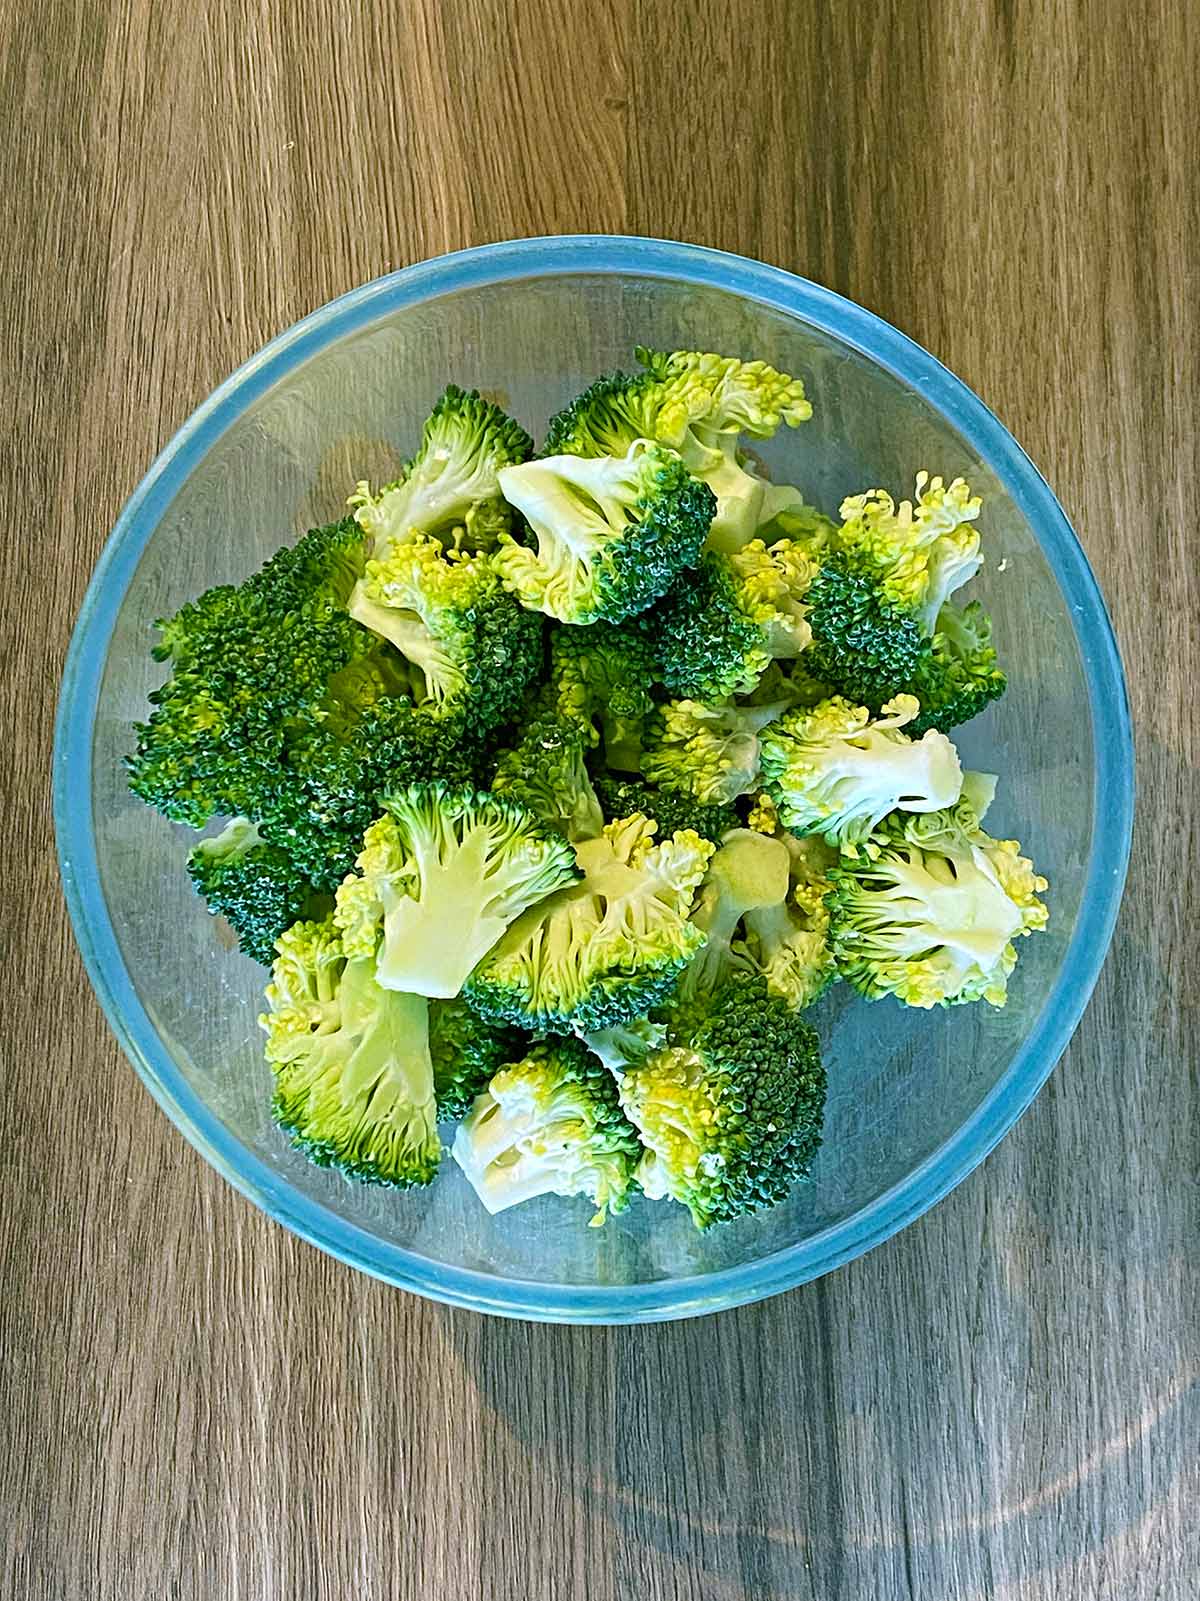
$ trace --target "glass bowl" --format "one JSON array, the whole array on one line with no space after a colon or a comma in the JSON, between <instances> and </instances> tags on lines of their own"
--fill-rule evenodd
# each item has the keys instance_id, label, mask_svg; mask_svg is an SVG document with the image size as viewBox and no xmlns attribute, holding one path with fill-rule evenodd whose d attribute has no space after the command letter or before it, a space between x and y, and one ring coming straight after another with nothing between
<instances>
[{"instance_id":1,"label":"glass bowl","mask_svg":"<svg viewBox=\"0 0 1200 1601\"><path fill-rule=\"evenodd\" d=\"M820 287L759 263L695 247L633 238L580 236L516 241L443 257L378 280L319 310L275 340L211 395L164 450L123 511L87 592L64 672L55 751L55 812L63 884L88 973L119 1040L159 1104L210 1162L272 1217L345 1262L409 1290L482 1311L543 1320L627 1322L693 1315L762 1298L829 1271L901 1229L967 1175L1026 1108L1070 1038L1102 964L1122 891L1132 808L1131 736L1122 669L1097 583L1053 494L999 421L937 361L880 319ZM965 762L1002 775L989 829L1021 839L1051 883L1049 932L1024 941L1006 1010L979 1005L926 1014L833 992L816 1012L831 1071L826 1136L812 1179L773 1212L697 1235L682 1209L641 1201L602 1229L587 1229L588 1203L546 1198L490 1219L451 1163L429 1192L401 1195L352 1185L295 1155L268 1116L269 1080L256 1024L264 973L235 951L192 890L185 869L186 835L128 795L121 761L161 670L150 661L151 623L209 585L242 580L280 544L339 514L357 478L383 479L411 447L430 404L448 380L489 392L538 434L550 414L598 373L629 363L636 344L740 353L802 375L815 406L813 421L764 445L766 464L827 509L868 484L905 492L919 468L966 477L983 496L988 564L973 587L991 613L1010 687L1006 697L956 736Z\"/></svg>"}]
</instances>

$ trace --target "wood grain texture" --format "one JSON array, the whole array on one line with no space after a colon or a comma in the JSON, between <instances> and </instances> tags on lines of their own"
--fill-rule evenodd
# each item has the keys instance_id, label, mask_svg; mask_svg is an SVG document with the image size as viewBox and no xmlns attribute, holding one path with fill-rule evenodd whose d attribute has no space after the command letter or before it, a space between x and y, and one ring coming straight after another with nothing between
<instances>
[{"instance_id":1,"label":"wood grain texture","mask_svg":"<svg viewBox=\"0 0 1200 1601\"><path fill-rule=\"evenodd\" d=\"M0 247L1 722L5 1014L0 1102L0 1595L34 1601L223 1598L239 1601L493 1601L760 1601L1181 1601L1200 1592L1200 1093L1195 948L1200 906L1196 484L1200 323L1196 9L1178 0L1122 8L1091 0L719 4L712 0L421 0L342 7L328 1L0 0ZM367 277L446 249L519 234L586 229L672 235L757 255L827 283L899 324L977 388L1028 448L1066 504L1110 600L1128 667L1139 741L1140 815L1128 897L1105 974L1072 1047L1037 1104L981 1170L922 1221L841 1273L764 1305L688 1324L619 1331L507 1326L423 1303L352 1274L266 1221L184 1145L123 1063L87 987L58 896L49 817L49 754L56 681L86 579L121 503L161 444L218 380L293 319Z\"/></svg>"}]
</instances>

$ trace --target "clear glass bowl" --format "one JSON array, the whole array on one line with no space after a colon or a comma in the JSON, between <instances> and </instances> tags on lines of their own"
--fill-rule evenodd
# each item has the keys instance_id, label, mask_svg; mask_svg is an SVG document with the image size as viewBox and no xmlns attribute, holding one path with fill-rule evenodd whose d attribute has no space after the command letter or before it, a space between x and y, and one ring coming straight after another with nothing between
<instances>
[{"instance_id":1,"label":"clear glass bowl","mask_svg":"<svg viewBox=\"0 0 1200 1601\"><path fill-rule=\"evenodd\" d=\"M785 272L729 255L666 242L590 236L513 242L444 257L375 282L325 307L283 334L216 391L167 446L123 511L88 590L67 662L56 733L55 806L63 883L90 979L125 1050L168 1116L229 1180L281 1223L351 1264L405 1288L482 1311L555 1321L624 1322L693 1315L761 1298L824 1273L893 1234L959 1182L1015 1122L1060 1056L1089 996L1108 944L1124 881L1132 806L1131 738L1122 669L1099 591L1074 535L1046 484L996 418L935 359L865 310ZM149 659L152 621L212 584L242 579L281 543L339 514L356 478L383 478L411 446L430 403L448 380L489 391L535 432L595 374L629 363L635 343L736 352L802 375L816 407L813 421L765 446L767 465L831 510L845 493L878 483L902 492L920 467L965 476L984 497L988 564L974 588L991 612L1011 687L1005 699L959 734L964 760L1003 775L989 828L1021 838L1051 882L1049 932L1024 942L1006 1010L969 1006L928 1015L835 992L819 1008L831 1077L825 1142L811 1180L773 1212L698 1236L681 1210L642 1201L600 1231L585 1227L588 1205L549 1198L489 1219L451 1162L430 1192L403 1196L351 1185L304 1162L271 1124L258 1026L263 971L231 950L188 883L185 836L128 795L121 761L160 672Z\"/></svg>"}]
</instances>

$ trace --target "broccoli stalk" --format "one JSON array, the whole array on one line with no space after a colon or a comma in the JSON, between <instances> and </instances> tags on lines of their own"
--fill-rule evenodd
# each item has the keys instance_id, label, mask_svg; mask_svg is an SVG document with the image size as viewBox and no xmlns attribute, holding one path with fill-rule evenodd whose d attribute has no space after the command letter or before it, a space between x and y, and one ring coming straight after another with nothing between
<instances>
[{"instance_id":1,"label":"broccoli stalk","mask_svg":"<svg viewBox=\"0 0 1200 1601\"><path fill-rule=\"evenodd\" d=\"M473 967L520 914L577 876L571 847L520 807L497 797L438 785L415 785L383 799L383 815L366 830L356 869L338 888L334 915L348 955L377 957L379 982L385 987L446 999L458 995Z\"/></svg>"}]
</instances>

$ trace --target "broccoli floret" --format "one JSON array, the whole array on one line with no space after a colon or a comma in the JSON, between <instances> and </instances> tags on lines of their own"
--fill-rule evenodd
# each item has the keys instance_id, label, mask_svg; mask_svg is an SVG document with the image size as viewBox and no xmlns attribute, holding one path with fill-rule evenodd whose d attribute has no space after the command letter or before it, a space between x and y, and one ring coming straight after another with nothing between
<instances>
[{"instance_id":1,"label":"broccoli floret","mask_svg":"<svg viewBox=\"0 0 1200 1601\"><path fill-rule=\"evenodd\" d=\"M946 487L942 478L922 472L917 475L915 501L902 501L898 507L888 493L878 488L843 500L840 510L842 523L836 534L837 547L850 558L855 570L874 576L884 597L893 605L914 611L924 637L931 637L939 610L950 595L973 577L982 564L979 533L974 526L982 504L960 477Z\"/></svg>"},{"instance_id":2,"label":"broccoli floret","mask_svg":"<svg viewBox=\"0 0 1200 1601\"><path fill-rule=\"evenodd\" d=\"M659 672L653 644L637 629L600 622L585 629L561 627L551 631L550 675L561 715L581 727L590 746L602 741L604 758L609 768L636 773L639 767L643 726L654 705L650 686Z\"/></svg>"},{"instance_id":3,"label":"broccoli floret","mask_svg":"<svg viewBox=\"0 0 1200 1601\"><path fill-rule=\"evenodd\" d=\"M837 533L837 523L806 502L801 492L793 487L768 483L764 493L757 536L769 546L780 540L799 546L814 564L818 564L834 541Z\"/></svg>"},{"instance_id":4,"label":"broccoli floret","mask_svg":"<svg viewBox=\"0 0 1200 1601\"><path fill-rule=\"evenodd\" d=\"M635 352L646 371L636 375L616 373L600 379L551 421L544 450L588 456L619 455L637 438L651 438L678 451L688 471L711 487L717 502L708 542L716 549L734 550L755 536L762 513L766 481L751 471L739 456L739 437L768 438L784 423L794 427L812 415L801 382L765 365L707 353L677 351L669 354L640 348Z\"/></svg>"},{"instance_id":5,"label":"broccoli floret","mask_svg":"<svg viewBox=\"0 0 1200 1601\"><path fill-rule=\"evenodd\" d=\"M799 834L819 834L832 844L853 843L866 837L887 814L898 808L911 812L932 812L954 804L961 792L962 774L956 750L944 734L932 730L912 741L903 730L919 713L915 698L901 695L884 708L886 715L873 720L868 711L836 696L811 709L788 711L765 732L762 742L762 775L785 827Z\"/></svg>"},{"instance_id":6,"label":"broccoli floret","mask_svg":"<svg viewBox=\"0 0 1200 1601\"><path fill-rule=\"evenodd\" d=\"M981 829L969 806L917 817L897 814L829 871L832 887L825 901L830 915L830 942L840 974L869 999L891 994L909 1006L928 1008L983 999L997 1007L1005 1005L1008 978L1016 962L1014 939L1045 927L1048 909L1036 896L1048 886L1014 842L993 839Z\"/></svg>"},{"instance_id":7,"label":"broccoli floret","mask_svg":"<svg viewBox=\"0 0 1200 1601\"><path fill-rule=\"evenodd\" d=\"M285 850L265 842L254 823L241 817L232 819L218 836L199 842L188 855L188 871L197 891L205 898L210 914L223 915L236 933L242 952L264 966L272 965L276 940L292 924L315 911L320 898Z\"/></svg>"},{"instance_id":8,"label":"broccoli floret","mask_svg":"<svg viewBox=\"0 0 1200 1601\"><path fill-rule=\"evenodd\" d=\"M978 530L973 526L980 504L960 478L946 488L941 479L918 474L916 507L908 500L899 507L880 489L846 499L841 506L843 524L828 542L821 568L805 596L814 643L805 658L813 674L847 699L876 711L897 693L915 694L923 709L913 728L917 735L932 727L944 732L973 716L1006 688L990 642L990 623L976 601L961 611L947 599L983 565Z\"/></svg>"},{"instance_id":9,"label":"broccoli floret","mask_svg":"<svg viewBox=\"0 0 1200 1601\"><path fill-rule=\"evenodd\" d=\"M631 1064L640 1061L667 1042L667 1028L665 1023L657 1019L635 1018L628 1022L585 1032L581 1036L588 1049L617 1077Z\"/></svg>"},{"instance_id":10,"label":"broccoli floret","mask_svg":"<svg viewBox=\"0 0 1200 1601\"><path fill-rule=\"evenodd\" d=\"M696 563L708 532L714 506L711 490L691 477L674 453L645 440L635 440L623 455L586 459L572 455L558 455L501 470L500 483L507 500L524 516L537 543L534 549L503 534L495 560L503 580L524 606L571 624L587 624L602 619L618 622L641 611L663 594L681 569Z\"/></svg>"},{"instance_id":11,"label":"broccoli floret","mask_svg":"<svg viewBox=\"0 0 1200 1601\"><path fill-rule=\"evenodd\" d=\"M817 1035L786 1003L771 994L762 978L735 975L720 987L703 1015L688 1013L672 1044L627 1069L619 1081L620 1102L647 1150L637 1172L643 1191L654 1199L669 1196L687 1206L698 1229L746 1215L783 1200L795 1182L807 1174L820 1143L826 1084Z\"/></svg>"},{"instance_id":12,"label":"broccoli floret","mask_svg":"<svg viewBox=\"0 0 1200 1601\"><path fill-rule=\"evenodd\" d=\"M597 836L605 820L586 765L587 735L582 724L561 714L554 686L544 686L535 700L517 743L499 756L490 788L495 794L508 797L572 841Z\"/></svg>"},{"instance_id":13,"label":"broccoli floret","mask_svg":"<svg viewBox=\"0 0 1200 1601\"><path fill-rule=\"evenodd\" d=\"M598 1209L592 1224L603 1223L608 1213L624 1210L636 1188L633 1175L642 1151L636 1133L621 1112L614 1078L581 1042L569 1037L532 1044L525 1055L495 1074L458 1129L452 1154L487 1210L493 1214L542 1194L585 1195Z\"/></svg>"},{"instance_id":14,"label":"broccoli floret","mask_svg":"<svg viewBox=\"0 0 1200 1601\"><path fill-rule=\"evenodd\" d=\"M350 871L367 826L379 814L382 795L416 782L439 781L456 786L475 785L481 758L477 733L461 711L434 713L414 706L400 688L403 663L390 646L379 643L376 650L336 676L329 693L309 720L289 727L282 766L269 807L259 824L264 837L283 847L318 888L333 890Z\"/></svg>"},{"instance_id":15,"label":"broccoli floret","mask_svg":"<svg viewBox=\"0 0 1200 1601\"><path fill-rule=\"evenodd\" d=\"M419 449L397 480L372 494L368 484L360 483L351 501L359 526L370 536L375 557L382 558L417 532L445 537L472 550L489 549L511 525L511 511L500 492L497 474L505 467L528 460L534 442L519 424L475 391L466 392L452 385L445 390L424 425Z\"/></svg>"},{"instance_id":16,"label":"broccoli floret","mask_svg":"<svg viewBox=\"0 0 1200 1601\"><path fill-rule=\"evenodd\" d=\"M806 594L807 618L812 634L812 644L804 659L813 676L847 699L875 710L914 681L926 645L914 613L889 601L870 575L856 571L848 557L836 550L828 555Z\"/></svg>"},{"instance_id":17,"label":"broccoli floret","mask_svg":"<svg viewBox=\"0 0 1200 1601\"><path fill-rule=\"evenodd\" d=\"M948 731L978 715L987 705L1004 693L1008 681L999 667L991 640L992 624L979 601L972 601L962 608L947 602L939 611L934 636L923 648L909 687L920 702L921 711L911 730L915 737L930 728Z\"/></svg>"},{"instance_id":18,"label":"broccoli floret","mask_svg":"<svg viewBox=\"0 0 1200 1601\"><path fill-rule=\"evenodd\" d=\"M706 805L727 805L755 788L760 770L762 732L794 702L790 693L765 704L705 704L688 698L658 705L646 724L641 771L650 782L683 793Z\"/></svg>"},{"instance_id":19,"label":"broccoli floret","mask_svg":"<svg viewBox=\"0 0 1200 1601\"><path fill-rule=\"evenodd\" d=\"M505 591L489 556L447 551L438 539L417 535L391 548L385 558L371 560L350 598L349 609L355 619L390 642L411 667L416 705L430 704L436 711L461 710L480 733L486 733L514 715L526 688L543 667L544 656L541 617L524 609Z\"/></svg>"},{"instance_id":20,"label":"broccoli floret","mask_svg":"<svg viewBox=\"0 0 1200 1601\"><path fill-rule=\"evenodd\" d=\"M593 779L593 786L605 819L613 820L639 813L655 821L659 838L665 838L680 830L691 830L717 846L728 831L739 826L737 813L732 805L703 805L680 791L658 788L644 781L608 772L597 772Z\"/></svg>"},{"instance_id":21,"label":"broccoli floret","mask_svg":"<svg viewBox=\"0 0 1200 1601\"><path fill-rule=\"evenodd\" d=\"M812 641L803 598L817 570L802 548L783 540L768 549L761 540L754 540L729 556L707 551L696 570L685 573L645 619L657 638L662 681L674 694L711 702L736 694L751 693L772 660L798 658Z\"/></svg>"},{"instance_id":22,"label":"broccoli floret","mask_svg":"<svg viewBox=\"0 0 1200 1601\"><path fill-rule=\"evenodd\" d=\"M494 796L435 784L412 786L382 799L383 815L366 830L356 869L337 889L335 916L348 956L378 958L378 980L383 986L439 998L458 996L473 967L520 914L578 876L570 845L513 802Z\"/></svg>"},{"instance_id":23,"label":"broccoli floret","mask_svg":"<svg viewBox=\"0 0 1200 1601\"><path fill-rule=\"evenodd\" d=\"M147 723L136 725L137 749L129 764L131 791L174 821L201 828L213 815L243 815L260 820L276 798L290 725L313 716L326 697L330 679L372 648L374 638L348 616L344 605L365 561L362 531L350 520L310 532L292 549L283 550L241 586L212 589L160 624L160 642L152 654L172 666L170 679L149 695L153 710Z\"/></svg>"},{"instance_id":24,"label":"broccoli floret","mask_svg":"<svg viewBox=\"0 0 1200 1601\"><path fill-rule=\"evenodd\" d=\"M438 1119L444 1121L457 1121L463 1117L495 1073L505 1064L520 1059L527 1043L517 1030L489 1023L482 1019L460 998L429 1002L429 1038Z\"/></svg>"},{"instance_id":25,"label":"broccoli floret","mask_svg":"<svg viewBox=\"0 0 1200 1601\"><path fill-rule=\"evenodd\" d=\"M704 943L680 979L676 1004L678 1008L700 1006L703 1010L719 986L734 972L747 970L749 964L743 952L734 948L744 916L755 910L776 907L786 900L789 889L789 853L783 841L741 828L728 835L710 861L693 914L693 923L704 934Z\"/></svg>"},{"instance_id":26,"label":"broccoli floret","mask_svg":"<svg viewBox=\"0 0 1200 1601\"><path fill-rule=\"evenodd\" d=\"M334 1167L350 1178L401 1189L430 1183L440 1163L426 999L382 988L370 958L348 959L335 924L330 919L297 923L279 938L271 983L266 990L267 1012L259 1020L267 1035L266 1057L276 1075L272 1114L296 1145L319 1166Z\"/></svg>"},{"instance_id":27,"label":"broccoli floret","mask_svg":"<svg viewBox=\"0 0 1200 1601\"><path fill-rule=\"evenodd\" d=\"M669 996L679 975L704 939L687 918L713 846L686 830L655 844L653 822L637 815L605 826L601 837L575 846L582 881L558 892L517 919L479 964L463 993L483 1016L542 1032L596 1031L642 1016Z\"/></svg>"}]
</instances>

